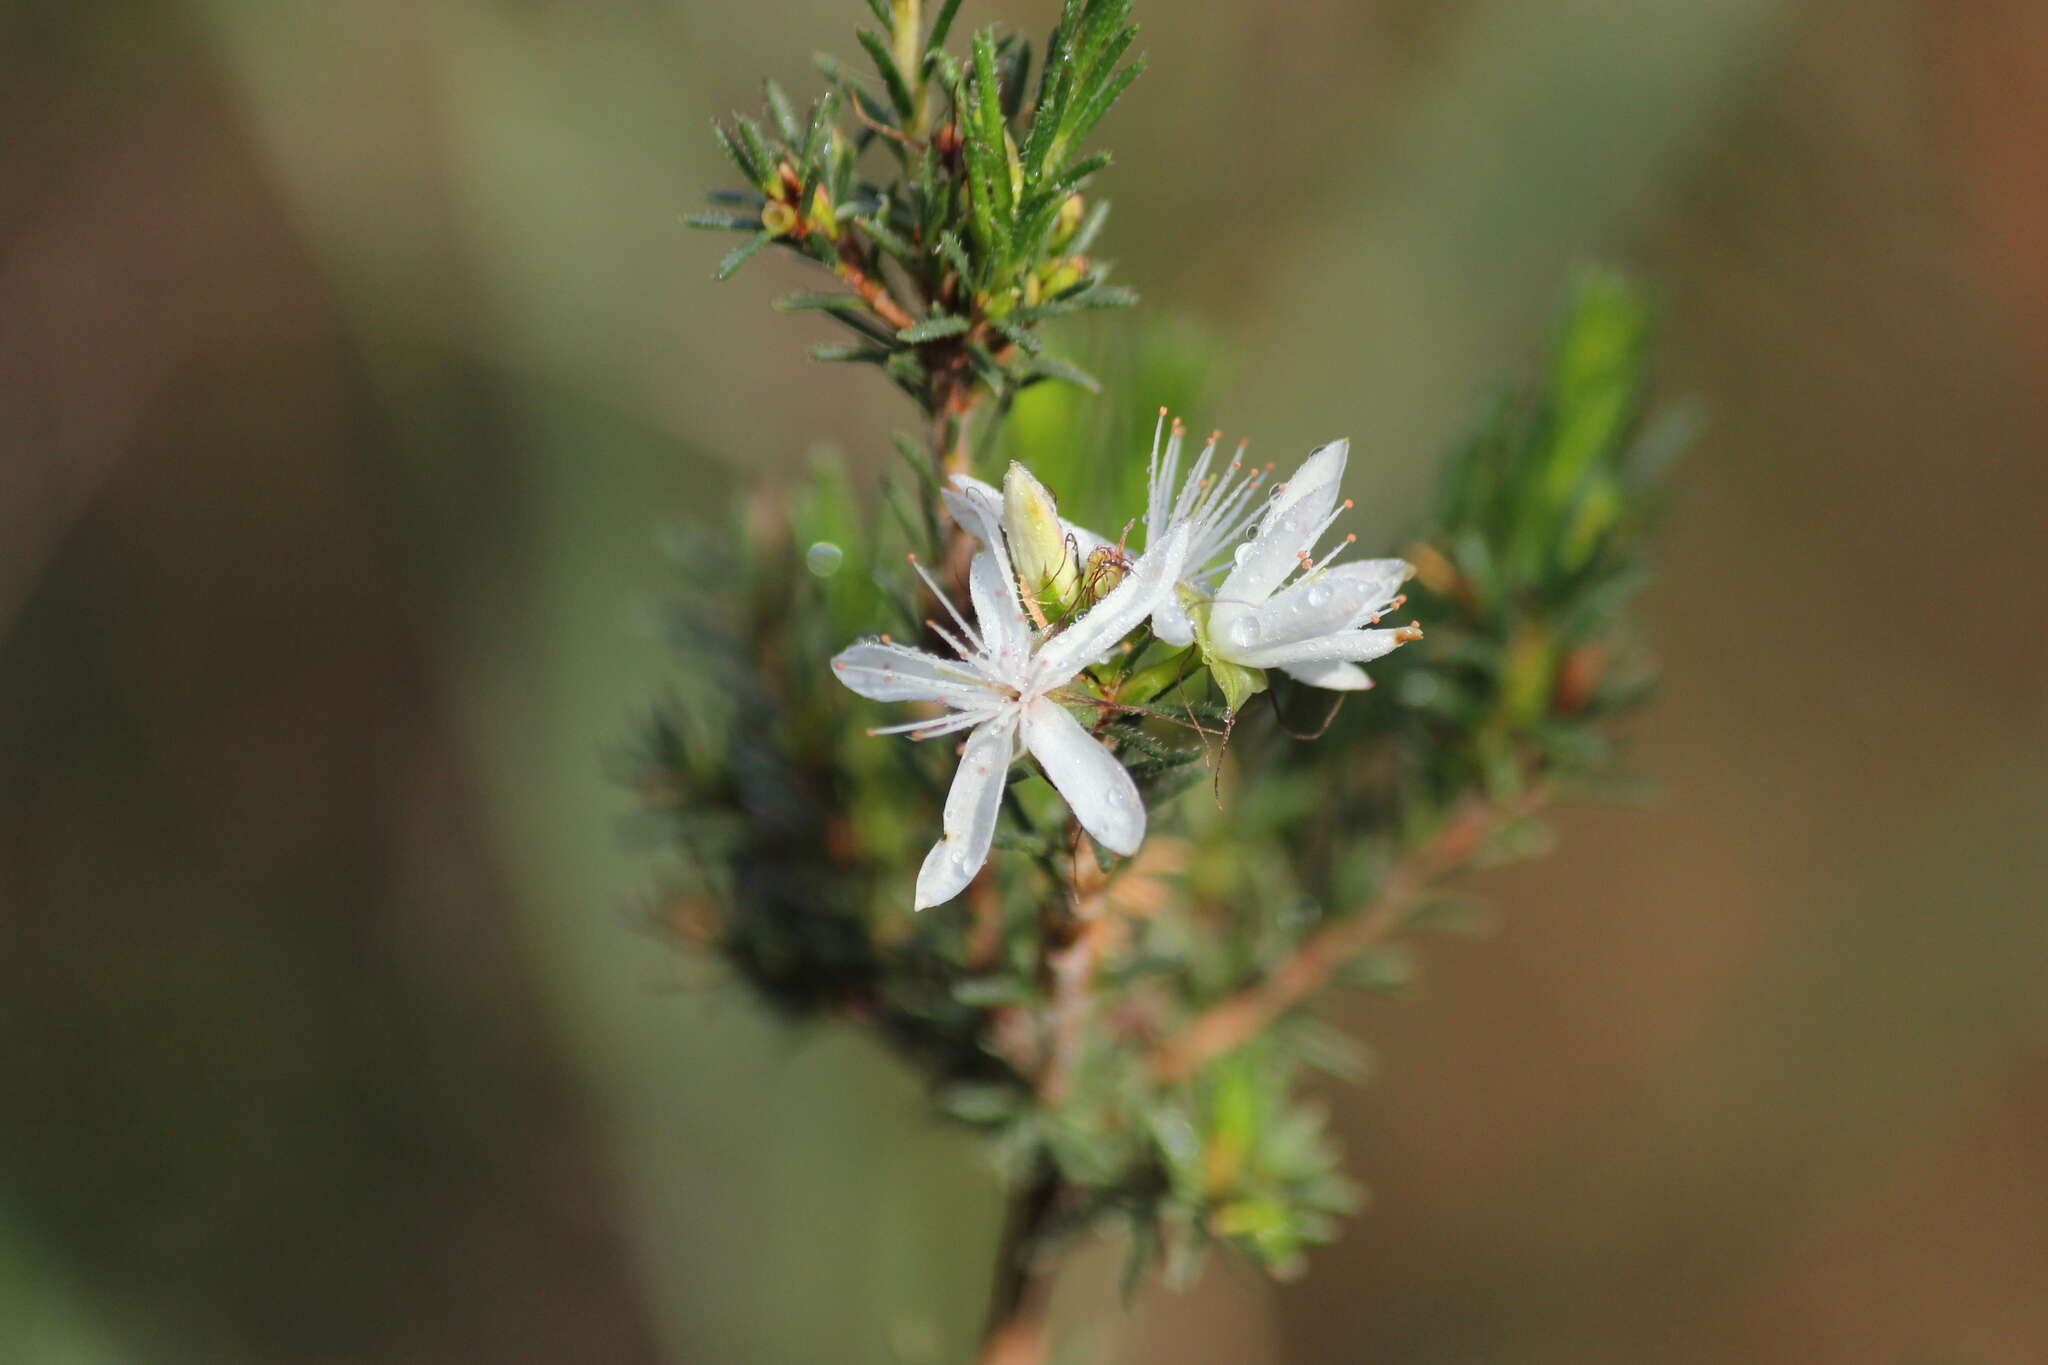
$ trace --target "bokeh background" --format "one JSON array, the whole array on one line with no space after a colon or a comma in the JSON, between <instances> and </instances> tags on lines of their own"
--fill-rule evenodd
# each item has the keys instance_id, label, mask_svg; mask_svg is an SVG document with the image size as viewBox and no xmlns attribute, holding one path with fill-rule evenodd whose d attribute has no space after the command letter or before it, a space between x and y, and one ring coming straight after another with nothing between
<instances>
[{"instance_id":1,"label":"bokeh background","mask_svg":"<svg viewBox=\"0 0 2048 1365\"><path fill-rule=\"evenodd\" d=\"M875 463L905 412L865 374L804 363L814 324L766 309L796 276L776 264L712 285L718 243L678 224L723 172L706 127L772 74L808 95L812 49L852 50L853 0L13 1L0 11L0 1280L0 1360L85 1365L137 1362L946 1362L972 1338L997 1206L989 1175L887 1059L846 1035L790 1032L635 922L657 875L612 762L674 666L650 621L682 582L670 556L741 478L792 468L825 440ZM1374 1208L1285 1288L1220 1263L1198 1291L1100 1315L1101 1357L1135 1365L1812 1362L1984 1365L2048 1360L2048 12L2036 0L1156 0L1142 12L1152 69L1106 126L1117 212L1105 241L1151 320L1216 336L1230 376L1189 420L1251 435L1271 458L1348 431L1354 494L1391 542L1485 393L1534 367L1575 263L1628 264L1663 300L1662 391L1703 413L1649 612L1670 676L1635 750L1664 793L1646 808L1571 811L1549 861L1493 878L1497 934L1429 945L1421 1000L1340 1007L1379 1054L1374 1083L1328 1094ZM1047 0L970 0L965 17L1044 31Z\"/></svg>"}]
</instances>

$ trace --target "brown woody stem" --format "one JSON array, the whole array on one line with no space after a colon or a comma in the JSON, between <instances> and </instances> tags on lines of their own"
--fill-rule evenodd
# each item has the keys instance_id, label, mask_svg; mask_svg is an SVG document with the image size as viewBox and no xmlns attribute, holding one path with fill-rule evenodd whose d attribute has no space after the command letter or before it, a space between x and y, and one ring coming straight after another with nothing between
<instances>
[{"instance_id":1,"label":"brown woody stem","mask_svg":"<svg viewBox=\"0 0 2048 1365\"><path fill-rule=\"evenodd\" d=\"M1486 834L1506 820L1524 814L1542 799L1536 790L1508 812L1477 796L1465 800L1430 841L1397 864L1370 905L1358 914L1330 924L1312 934L1273 972L1203 1011L1184 1030L1154 1051L1153 1073L1160 1082L1171 1083L1184 1079L1206 1062L1247 1042L1275 1019L1322 988L1344 964L1398 932L1419 899L1469 858Z\"/></svg>"}]
</instances>

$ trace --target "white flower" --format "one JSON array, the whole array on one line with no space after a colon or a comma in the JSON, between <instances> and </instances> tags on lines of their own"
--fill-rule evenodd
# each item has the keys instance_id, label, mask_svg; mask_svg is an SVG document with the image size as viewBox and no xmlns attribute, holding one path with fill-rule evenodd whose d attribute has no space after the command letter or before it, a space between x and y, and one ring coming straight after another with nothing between
<instances>
[{"instance_id":1,"label":"white flower","mask_svg":"<svg viewBox=\"0 0 2048 1365\"><path fill-rule=\"evenodd\" d=\"M1211 474L1220 433L1213 432L1176 490L1185 430L1176 418L1168 431L1166 409L1161 409L1149 466L1146 522L1148 545L1185 526L1189 534L1189 549L1182 573L1182 584L1197 597L1209 597L1208 582L1226 567L1223 552L1260 517L1265 505L1254 498L1267 469L1244 470L1242 451L1224 468ZM1194 624L1178 589L1154 611L1153 634L1170 645L1185 646L1195 641Z\"/></svg>"},{"instance_id":2,"label":"white flower","mask_svg":"<svg viewBox=\"0 0 2048 1365\"><path fill-rule=\"evenodd\" d=\"M1399 585L1415 571L1404 560L1382 559L1333 566L1313 560L1317 543L1350 501L1337 502L1338 489L1348 452L1347 439L1314 450L1289 482L1276 488L1248 539L1234 551L1232 568L1217 589L1209 609L1204 642L1210 660L1253 669L1280 667L1304 683L1339 691L1369 688L1372 682L1358 664L1383 656L1400 644L1420 637L1419 628L1363 629L1400 604ZM1283 587L1298 568L1303 576Z\"/></svg>"},{"instance_id":3,"label":"white flower","mask_svg":"<svg viewBox=\"0 0 2048 1365\"><path fill-rule=\"evenodd\" d=\"M1177 418L1169 426L1166 409L1160 409L1148 471L1147 507L1144 516L1147 549L1184 527L1188 535L1188 551L1175 590L1165 595L1154 609L1151 625L1154 635L1169 645L1183 647L1195 642L1195 627L1183 600L1182 587L1201 600L1211 596L1214 578L1231 567L1226 551L1266 511L1266 505L1255 496L1269 469L1245 469L1241 448L1225 467L1213 471L1220 434L1213 431L1183 479L1179 473L1186 431ZM1059 523L1075 560L1084 564L1092 551L1111 543L1088 528L1063 520ZM962 513L955 501L975 492L991 497L1000 496L993 486L963 473L952 477L956 490L943 494L958 520Z\"/></svg>"},{"instance_id":4,"label":"white flower","mask_svg":"<svg viewBox=\"0 0 2048 1365\"><path fill-rule=\"evenodd\" d=\"M955 660L884 640L858 642L832 660L835 673L852 691L876 700L938 702L949 709L945 716L875 730L924 738L969 731L942 814L944 835L925 859L916 882L915 909L941 904L962 892L986 861L1010 764L1022 748L1033 754L1082 827L1102 846L1125 856L1136 852L1143 839L1147 815L1135 783L1119 761L1053 695L1149 616L1180 575L1187 537L1169 537L1093 607L1055 634L1037 639L1019 601L997 506L987 494L970 490L952 499L954 512L986 545L969 566L973 628L932 583L960 633L932 624L957 654Z\"/></svg>"}]
</instances>

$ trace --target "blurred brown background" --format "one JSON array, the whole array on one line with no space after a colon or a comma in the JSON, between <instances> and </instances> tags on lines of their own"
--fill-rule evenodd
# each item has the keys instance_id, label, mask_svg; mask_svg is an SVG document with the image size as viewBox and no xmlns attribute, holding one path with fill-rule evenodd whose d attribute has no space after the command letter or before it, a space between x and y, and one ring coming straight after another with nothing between
<instances>
[{"instance_id":1,"label":"blurred brown background","mask_svg":"<svg viewBox=\"0 0 2048 1365\"><path fill-rule=\"evenodd\" d=\"M669 667L647 617L678 584L662 552L730 481L836 437L868 457L903 414L859 375L802 363L807 324L766 310L788 272L708 282L718 245L677 223L721 173L706 127L771 73L808 95L811 49L851 50L851 0L732 7L694 0L13 2L0 18L0 1355L27 1362L934 1362L958 1358L978 1311L995 1194L972 1152L926 1118L909 1080L850 1038L788 1033L632 925L653 870L606 768ZM1373 1085L1329 1094L1375 1208L1284 1289L1223 1265L1191 1296L1150 1295L1097 1339L1106 1359L1138 1363L2032 1362L2048 1356L2048 339L2048 11L2032 0L1358 0L1158 0L1142 13L1152 70L1106 127L1118 213L1105 241L1153 312L1224 336L1235 379L1203 414L1279 453L1346 430L1365 453L1350 490L1395 535L1487 388L1531 366L1574 262L1631 264L1664 298L1663 390L1705 411L1651 610L1670 681L1636 748L1666 794L1649 809L1574 811L1553 859L1495 879L1501 933L1431 946L1419 1003L1343 1007L1382 1060ZM971 0L965 18L1044 30L1052 5Z\"/></svg>"}]
</instances>

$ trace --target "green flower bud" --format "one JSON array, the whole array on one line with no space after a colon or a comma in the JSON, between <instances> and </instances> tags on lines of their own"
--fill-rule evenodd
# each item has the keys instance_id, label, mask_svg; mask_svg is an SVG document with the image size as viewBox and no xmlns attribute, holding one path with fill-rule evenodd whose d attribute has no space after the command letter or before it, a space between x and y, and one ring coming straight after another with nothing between
<instances>
[{"instance_id":1,"label":"green flower bud","mask_svg":"<svg viewBox=\"0 0 2048 1365\"><path fill-rule=\"evenodd\" d=\"M1051 493L1020 463L1012 462L1003 481L1003 522L1013 564L1028 612L1043 625L1052 616L1063 614L1075 601L1080 580L1080 568Z\"/></svg>"},{"instance_id":2,"label":"green flower bud","mask_svg":"<svg viewBox=\"0 0 2048 1365\"><path fill-rule=\"evenodd\" d=\"M1057 261L1046 271L1042 282L1044 294L1050 298L1079 283L1085 276L1087 265L1086 258L1075 256Z\"/></svg>"},{"instance_id":3,"label":"green flower bud","mask_svg":"<svg viewBox=\"0 0 2048 1365\"><path fill-rule=\"evenodd\" d=\"M1077 192L1069 195L1062 203L1056 218L1053 233L1053 241L1056 247L1064 247L1074 236L1083 221L1085 205L1082 195Z\"/></svg>"}]
</instances>

